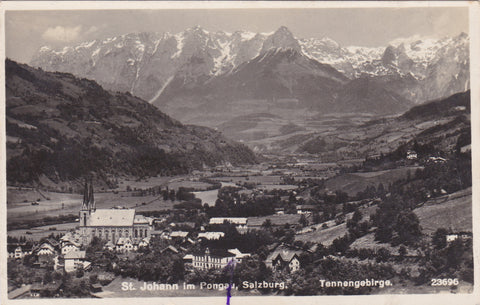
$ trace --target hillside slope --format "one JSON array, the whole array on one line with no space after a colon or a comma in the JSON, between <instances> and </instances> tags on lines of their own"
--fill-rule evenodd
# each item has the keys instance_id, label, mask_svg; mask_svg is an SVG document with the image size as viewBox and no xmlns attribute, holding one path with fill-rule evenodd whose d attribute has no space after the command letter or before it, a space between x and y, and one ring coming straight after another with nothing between
<instances>
[{"instance_id":1,"label":"hillside slope","mask_svg":"<svg viewBox=\"0 0 480 305\"><path fill-rule=\"evenodd\" d=\"M399 117L387 117L362 121L339 117L333 117L320 121L321 125L311 127L306 124L307 130L298 130L283 136L273 137L266 140L251 141L249 145L255 149L267 151L319 154L331 160L337 160L341 158L363 158L393 151L402 146L406 149L415 141L423 145L433 145L438 151L451 152L470 143L470 90L446 98L428 102L423 105L419 105L412 108Z\"/></svg>"},{"instance_id":2,"label":"hillside slope","mask_svg":"<svg viewBox=\"0 0 480 305\"><path fill-rule=\"evenodd\" d=\"M113 93L105 90L93 81L77 78L70 74L56 72L51 73L6 60L6 118L7 142L7 178L9 184L27 184L38 183L40 178L45 177L53 181L62 181L76 179L91 173L104 178L110 174L119 175L147 176L161 174L174 174L183 173L206 165L211 166L227 162L235 164L256 162L254 154L245 146L226 139L219 133L204 127L182 125L146 102L127 93Z\"/></svg>"}]
</instances>

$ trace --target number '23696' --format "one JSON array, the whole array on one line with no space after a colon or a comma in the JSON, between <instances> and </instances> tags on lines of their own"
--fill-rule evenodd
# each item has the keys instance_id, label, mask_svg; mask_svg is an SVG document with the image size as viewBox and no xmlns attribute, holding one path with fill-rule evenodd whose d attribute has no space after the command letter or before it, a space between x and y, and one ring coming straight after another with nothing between
<instances>
[{"instance_id":1,"label":"number '23696'","mask_svg":"<svg viewBox=\"0 0 480 305\"><path fill-rule=\"evenodd\" d=\"M460 283L459 282L457 278L451 279L453 278L443 278L441 279L431 279L431 286L456 286Z\"/></svg>"}]
</instances>

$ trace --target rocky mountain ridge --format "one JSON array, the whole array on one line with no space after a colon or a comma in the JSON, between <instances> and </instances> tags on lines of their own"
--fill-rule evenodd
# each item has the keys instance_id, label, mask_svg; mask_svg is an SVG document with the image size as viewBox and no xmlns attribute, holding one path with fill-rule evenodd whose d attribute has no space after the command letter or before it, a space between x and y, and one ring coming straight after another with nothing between
<instances>
[{"instance_id":1,"label":"rocky mountain ridge","mask_svg":"<svg viewBox=\"0 0 480 305\"><path fill-rule=\"evenodd\" d=\"M317 39L296 38L285 26L272 33L255 33L244 31L239 31L232 33L207 31L198 26L176 34L164 33L135 33L83 43L79 45L56 50L46 47L41 48L31 61L32 65L51 71L69 72L79 76L94 79L106 88L118 91L127 91L153 103L173 78L183 77L186 84L197 83L201 84L206 81L227 76L239 66L270 50L279 48L300 51L306 56L321 63L330 65L350 79L371 78L389 90L416 104L469 89L469 36L463 33L457 36L438 39L415 37L394 40L386 47L343 47L329 38Z\"/></svg>"}]
</instances>

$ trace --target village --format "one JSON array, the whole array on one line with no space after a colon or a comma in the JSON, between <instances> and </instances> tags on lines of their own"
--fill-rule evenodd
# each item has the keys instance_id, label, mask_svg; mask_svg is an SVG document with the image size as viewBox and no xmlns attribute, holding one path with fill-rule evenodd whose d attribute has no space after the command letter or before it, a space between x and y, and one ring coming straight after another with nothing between
<instances>
[{"instance_id":1,"label":"village","mask_svg":"<svg viewBox=\"0 0 480 305\"><path fill-rule=\"evenodd\" d=\"M284 289L259 289L255 287L251 293L290 293L288 284L299 274L304 275L328 260L345 263L355 261L354 269L365 268L367 262L381 263L367 272L403 282L423 276L418 264L425 259L425 249L439 243L446 249L454 244L466 251L471 243L471 230L452 225L430 230L427 235L421 233L414 243L410 240L390 244L386 241L366 244L364 240L375 233L375 214L389 195L387 185L399 180L414 179L426 167L444 166L448 159L438 156L423 156L421 160L415 151L408 150L395 169L399 174L386 180L381 176L376 188L367 174L359 173L358 192L345 192L335 188L335 177L346 175L344 162L341 167L334 163L320 165L314 160L289 159L246 169L235 168L227 165L204 172L196 171L186 181L205 179L221 188L204 191L209 194L179 186L174 197L181 200L172 208L162 211L139 212L134 208L113 205L109 208L97 207L92 181L85 182L82 200L78 202L78 216L71 229L60 235L54 230L45 232L44 236L35 241L25 236L10 236L8 241L10 298L81 296L100 297L125 295L126 291L115 291L119 276L141 280L149 283L198 284L208 278L210 283L225 282L225 272L234 264L237 270L234 282L239 288L243 279L284 283ZM449 196L444 189L436 188L423 194L427 203L430 197ZM363 164L379 162L379 156L366 158ZM159 195L166 199L173 190L164 189ZM353 159L348 166L357 167L363 163ZM397 272L395 265L403 265L407 273ZM82 288L66 292L73 284ZM324 293L331 293L332 288L325 288ZM316 274L324 281L326 275ZM216 196L211 200L212 190ZM136 188L132 192L142 191Z\"/></svg>"}]
</instances>

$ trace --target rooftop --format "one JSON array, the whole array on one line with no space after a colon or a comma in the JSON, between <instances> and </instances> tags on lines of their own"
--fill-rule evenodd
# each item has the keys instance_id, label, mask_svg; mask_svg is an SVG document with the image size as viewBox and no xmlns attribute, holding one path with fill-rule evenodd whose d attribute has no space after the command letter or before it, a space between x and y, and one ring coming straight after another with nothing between
<instances>
[{"instance_id":1,"label":"rooftop","mask_svg":"<svg viewBox=\"0 0 480 305\"><path fill-rule=\"evenodd\" d=\"M85 258L86 254L86 251L76 250L72 250L65 254L64 259L81 259Z\"/></svg>"},{"instance_id":2,"label":"rooftop","mask_svg":"<svg viewBox=\"0 0 480 305\"><path fill-rule=\"evenodd\" d=\"M100 227L111 226L122 226L120 227L129 226L133 226L135 215L135 209L98 209L92 213L90 221L90 226L96 226Z\"/></svg>"},{"instance_id":3,"label":"rooftop","mask_svg":"<svg viewBox=\"0 0 480 305\"><path fill-rule=\"evenodd\" d=\"M204 238L208 240L213 240L220 239L220 238L225 236L225 233L223 232L202 232L198 234L198 238Z\"/></svg>"},{"instance_id":4,"label":"rooftop","mask_svg":"<svg viewBox=\"0 0 480 305\"><path fill-rule=\"evenodd\" d=\"M183 238L187 236L189 233L190 232L182 231L174 231L170 233L170 237L179 237Z\"/></svg>"},{"instance_id":5,"label":"rooftop","mask_svg":"<svg viewBox=\"0 0 480 305\"><path fill-rule=\"evenodd\" d=\"M300 250L294 250L282 245L282 246L277 247L277 249L269 254L267 258L267 261L271 261L275 259L279 256L280 256L283 261L288 262L292 260L295 255L299 256L303 252Z\"/></svg>"},{"instance_id":6,"label":"rooftop","mask_svg":"<svg viewBox=\"0 0 480 305\"><path fill-rule=\"evenodd\" d=\"M234 224L247 224L247 218L241 217L212 217L209 222L209 224L223 224L225 221Z\"/></svg>"}]
</instances>

